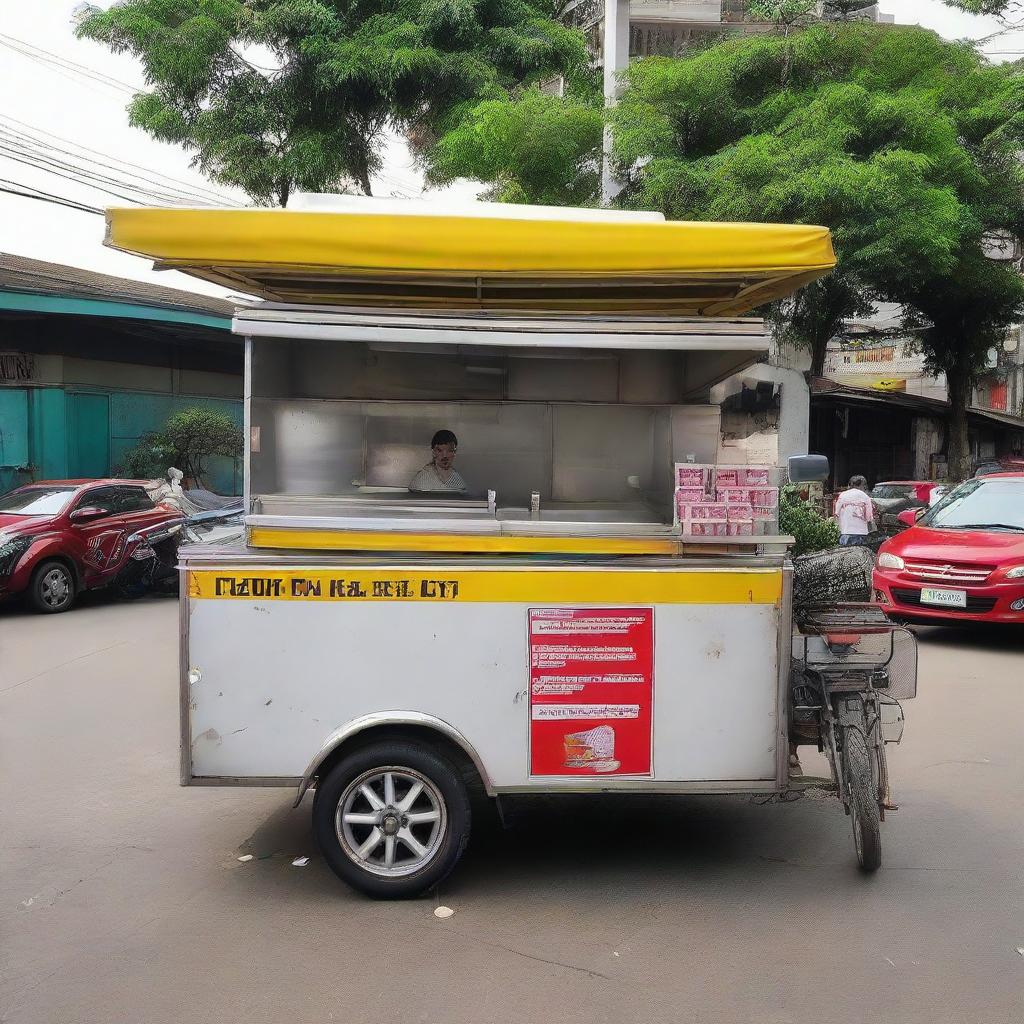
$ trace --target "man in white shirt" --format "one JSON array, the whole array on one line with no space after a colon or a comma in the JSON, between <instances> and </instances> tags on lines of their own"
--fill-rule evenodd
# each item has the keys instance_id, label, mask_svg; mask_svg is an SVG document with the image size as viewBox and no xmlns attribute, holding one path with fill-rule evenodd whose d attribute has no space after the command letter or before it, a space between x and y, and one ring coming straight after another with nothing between
<instances>
[{"instance_id":1,"label":"man in white shirt","mask_svg":"<svg viewBox=\"0 0 1024 1024\"><path fill-rule=\"evenodd\" d=\"M465 492L467 488L464 480L454 468L454 463L458 442L455 434L449 430L443 429L436 432L431 441L432 460L416 473L409 486L409 491L422 493L437 492Z\"/></svg>"},{"instance_id":2,"label":"man in white shirt","mask_svg":"<svg viewBox=\"0 0 1024 1024\"><path fill-rule=\"evenodd\" d=\"M864 476L856 475L849 480L849 488L841 494L835 505L835 515L838 522L840 535L839 544L845 546L864 544L873 525L874 515L873 503L867 491L867 482Z\"/></svg>"}]
</instances>

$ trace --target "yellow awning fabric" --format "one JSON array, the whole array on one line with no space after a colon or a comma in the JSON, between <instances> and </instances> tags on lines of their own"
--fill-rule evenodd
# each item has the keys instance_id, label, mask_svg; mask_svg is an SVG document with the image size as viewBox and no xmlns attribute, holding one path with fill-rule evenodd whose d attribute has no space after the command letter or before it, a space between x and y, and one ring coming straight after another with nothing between
<instances>
[{"instance_id":1,"label":"yellow awning fabric","mask_svg":"<svg viewBox=\"0 0 1024 1024\"><path fill-rule=\"evenodd\" d=\"M734 316L788 293L831 270L835 263L829 231L817 226L738 223L546 220L472 216L256 209L192 209L114 208L107 211L107 245L154 259L158 267L175 269L279 302L462 308L587 311L670 311L685 315Z\"/></svg>"}]
</instances>

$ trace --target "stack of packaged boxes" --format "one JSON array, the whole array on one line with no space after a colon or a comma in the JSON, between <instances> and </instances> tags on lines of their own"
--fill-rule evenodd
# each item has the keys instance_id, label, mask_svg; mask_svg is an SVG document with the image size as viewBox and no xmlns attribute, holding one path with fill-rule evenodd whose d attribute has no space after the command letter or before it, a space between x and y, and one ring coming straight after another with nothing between
<instances>
[{"instance_id":1,"label":"stack of packaged boxes","mask_svg":"<svg viewBox=\"0 0 1024 1024\"><path fill-rule=\"evenodd\" d=\"M680 462L675 467L675 497L677 522L684 536L747 536L771 534L777 531L779 488L772 485L772 468L765 466L715 466Z\"/></svg>"}]
</instances>

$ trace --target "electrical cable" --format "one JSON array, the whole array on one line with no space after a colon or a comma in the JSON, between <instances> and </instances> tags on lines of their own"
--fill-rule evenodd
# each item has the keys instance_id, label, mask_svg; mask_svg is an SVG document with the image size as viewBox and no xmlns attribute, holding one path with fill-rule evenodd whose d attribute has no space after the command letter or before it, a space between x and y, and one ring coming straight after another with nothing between
<instances>
[{"instance_id":1,"label":"electrical cable","mask_svg":"<svg viewBox=\"0 0 1024 1024\"><path fill-rule=\"evenodd\" d=\"M70 172L71 179L86 187L99 187L99 183L110 185L135 193L147 201L180 205L185 197L156 192L124 180L94 173L87 169L60 161L54 160L20 148L12 148L6 144L4 139L0 137L0 156L27 164L47 173Z\"/></svg>"},{"instance_id":2,"label":"electrical cable","mask_svg":"<svg viewBox=\"0 0 1024 1024\"><path fill-rule=\"evenodd\" d=\"M47 193L30 186L24 186L20 183L0 178L0 193L8 194L23 198L32 199L66 207L96 215L103 215L103 210L73 201L51 193ZM22 191L4 187L4 184L12 184L32 191Z\"/></svg>"},{"instance_id":3,"label":"electrical cable","mask_svg":"<svg viewBox=\"0 0 1024 1024\"><path fill-rule=\"evenodd\" d=\"M19 120L6 113L0 113L0 123L6 121L25 129L37 136L43 136L95 155L115 160L115 163L121 164L138 171L143 171L177 185L183 185L200 194L206 194L220 202L227 203L234 202L230 198L214 190L159 172L152 168L116 158L106 153Z\"/></svg>"},{"instance_id":4,"label":"electrical cable","mask_svg":"<svg viewBox=\"0 0 1024 1024\"><path fill-rule=\"evenodd\" d=\"M23 159L17 156L5 155L1 159L7 159L72 182L81 186L94 189L112 196L142 205L140 200L129 195L106 188L98 184L93 184L83 181L78 177L62 173L56 170L48 169L33 161Z\"/></svg>"},{"instance_id":5,"label":"electrical cable","mask_svg":"<svg viewBox=\"0 0 1024 1024\"><path fill-rule=\"evenodd\" d=\"M46 173L55 173L54 169L71 172L81 184L93 187L98 182L119 187L136 193L151 201L180 205L184 202L199 203L206 206L212 205L206 200L202 200L198 197L161 191L138 185L127 179L113 177L95 172L91 169L54 158L38 151L17 146L11 146L6 138L0 133L0 153L11 159L17 160L22 157L31 158L27 162Z\"/></svg>"},{"instance_id":6,"label":"electrical cable","mask_svg":"<svg viewBox=\"0 0 1024 1024\"><path fill-rule=\"evenodd\" d=\"M44 49L5 33L0 33L0 45L29 59L75 74L111 88L133 95L142 91L141 87L133 86Z\"/></svg>"},{"instance_id":7,"label":"electrical cable","mask_svg":"<svg viewBox=\"0 0 1024 1024\"><path fill-rule=\"evenodd\" d=\"M125 170L112 163L75 153L5 126L0 119L0 140L5 144L47 159L51 159L93 172L98 168L112 172L126 182L136 180L147 183L149 191L178 196L182 198L207 202L213 201L213 197L208 197L203 193L190 191L180 187L162 182L158 178Z\"/></svg>"}]
</instances>

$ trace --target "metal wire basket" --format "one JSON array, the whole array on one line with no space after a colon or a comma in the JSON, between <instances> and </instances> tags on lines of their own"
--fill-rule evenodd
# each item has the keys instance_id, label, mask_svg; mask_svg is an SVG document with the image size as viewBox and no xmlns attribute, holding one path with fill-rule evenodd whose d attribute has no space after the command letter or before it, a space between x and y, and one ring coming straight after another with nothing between
<instances>
[{"instance_id":1,"label":"metal wire basket","mask_svg":"<svg viewBox=\"0 0 1024 1024\"><path fill-rule=\"evenodd\" d=\"M861 607L860 615L852 608L838 608L825 611L811 623L801 623L801 633L794 637L793 657L798 667L825 675L835 682L842 680L852 682L869 672L873 688L898 700L915 698L917 686L917 638L905 628L898 627Z\"/></svg>"}]
</instances>

